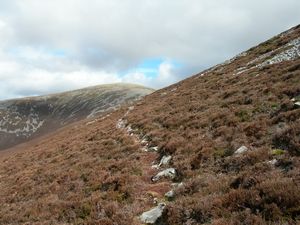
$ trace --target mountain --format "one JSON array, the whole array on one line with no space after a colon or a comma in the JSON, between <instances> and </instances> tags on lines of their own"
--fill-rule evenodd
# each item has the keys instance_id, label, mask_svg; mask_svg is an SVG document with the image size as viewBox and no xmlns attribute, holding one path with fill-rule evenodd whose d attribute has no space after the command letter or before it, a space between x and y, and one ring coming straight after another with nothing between
<instances>
[{"instance_id":1,"label":"mountain","mask_svg":"<svg viewBox=\"0 0 300 225\"><path fill-rule=\"evenodd\" d=\"M90 224L113 225L159 224L174 225L191 224L236 225L249 224L270 225L299 224L300 220L300 102L300 26L297 26L261 44L250 49L227 61L173 85L157 91L131 104L123 106L106 117L97 117L89 121L83 121L62 129L21 150L0 155L0 224Z\"/></svg>"},{"instance_id":2,"label":"mountain","mask_svg":"<svg viewBox=\"0 0 300 225\"><path fill-rule=\"evenodd\" d=\"M98 115L102 115L108 112L115 110L123 104L127 104L140 98L145 95L150 94L154 90L140 86L129 84L112 84L110 85L101 85L68 92L37 97L24 98L4 101L0 101L0 150L10 147L48 133L71 123L87 118L92 118Z\"/></svg>"}]
</instances>

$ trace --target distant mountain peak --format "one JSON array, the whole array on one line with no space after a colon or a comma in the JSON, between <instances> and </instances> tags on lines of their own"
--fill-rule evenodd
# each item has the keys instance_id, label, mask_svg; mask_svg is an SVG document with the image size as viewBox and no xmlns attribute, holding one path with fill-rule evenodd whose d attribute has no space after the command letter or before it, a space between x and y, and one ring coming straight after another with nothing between
<instances>
[{"instance_id":1,"label":"distant mountain peak","mask_svg":"<svg viewBox=\"0 0 300 225\"><path fill-rule=\"evenodd\" d=\"M0 101L0 149L6 148L44 134L71 123L82 119L89 118L114 110L124 104L137 100L145 95L153 92L153 89L147 88L139 85L124 83L99 85L71 91L48 95Z\"/></svg>"}]
</instances>

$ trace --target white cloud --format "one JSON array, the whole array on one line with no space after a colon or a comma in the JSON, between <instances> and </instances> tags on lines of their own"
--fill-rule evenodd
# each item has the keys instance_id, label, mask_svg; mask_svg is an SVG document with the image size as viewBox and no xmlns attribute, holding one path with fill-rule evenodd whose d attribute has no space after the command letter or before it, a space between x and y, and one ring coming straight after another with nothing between
<instances>
[{"instance_id":1,"label":"white cloud","mask_svg":"<svg viewBox=\"0 0 300 225\"><path fill-rule=\"evenodd\" d=\"M224 60L298 23L300 19L300 0L275 1L271 0L255 0L251 1L239 0L123 0L28 0L24 1L12 0L0 0L0 99L16 96L39 94L70 89L92 84L124 81L138 83L154 87L162 87ZM142 61L150 58L166 58L183 64L183 68L178 68L167 61L163 62L158 69L158 74L155 78L147 75L152 68L136 68ZM135 71L122 76L125 71ZM56 53L63 50L62 56Z\"/></svg>"},{"instance_id":2,"label":"white cloud","mask_svg":"<svg viewBox=\"0 0 300 225\"><path fill-rule=\"evenodd\" d=\"M176 66L171 62L167 60L161 63L157 69L157 71L156 76L148 76L146 75L148 71L143 72L139 70L134 72L131 72L122 77L122 81L124 82L135 83L155 88L161 88L169 84L179 81L180 77L177 76L175 72L175 68Z\"/></svg>"}]
</instances>

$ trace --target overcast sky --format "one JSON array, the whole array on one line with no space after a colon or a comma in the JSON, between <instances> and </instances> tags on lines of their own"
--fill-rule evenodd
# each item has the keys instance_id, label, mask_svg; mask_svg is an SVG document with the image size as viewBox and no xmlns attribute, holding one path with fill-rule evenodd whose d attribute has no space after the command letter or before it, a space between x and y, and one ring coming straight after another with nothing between
<instances>
[{"instance_id":1,"label":"overcast sky","mask_svg":"<svg viewBox=\"0 0 300 225\"><path fill-rule=\"evenodd\" d=\"M136 83L155 88L160 88L166 86L223 61L250 47L300 23L300 0L162 0L0 0L0 99L44 94L106 83L123 82Z\"/></svg>"}]
</instances>

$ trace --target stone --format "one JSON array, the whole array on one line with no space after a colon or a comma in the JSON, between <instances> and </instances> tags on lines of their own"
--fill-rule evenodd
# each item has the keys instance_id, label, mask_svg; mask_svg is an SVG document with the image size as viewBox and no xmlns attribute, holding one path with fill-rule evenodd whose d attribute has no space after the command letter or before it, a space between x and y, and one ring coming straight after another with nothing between
<instances>
[{"instance_id":1,"label":"stone","mask_svg":"<svg viewBox=\"0 0 300 225\"><path fill-rule=\"evenodd\" d=\"M241 147L237 149L237 150L233 153L237 155L240 154L244 153L249 150L248 149L246 146L241 146Z\"/></svg>"},{"instance_id":2,"label":"stone","mask_svg":"<svg viewBox=\"0 0 300 225\"><path fill-rule=\"evenodd\" d=\"M158 206L148 211L143 213L140 217L140 219L143 223L148 224L155 224L161 217L165 208L166 204L164 203L159 203Z\"/></svg>"},{"instance_id":3,"label":"stone","mask_svg":"<svg viewBox=\"0 0 300 225\"><path fill-rule=\"evenodd\" d=\"M170 160L171 162L172 156L168 155L170 156L163 156L159 164L159 167L163 165L165 165L169 164Z\"/></svg>"},{"instance_id":4,"label":"stone","mask_svg":"<svg viewBox=\"0 0 300 225\"><path fill-rule=\"evenodd\" d=\"M173 190L168 191L170 192L165 193L165 195L164 195L166 198L171 199L175 197L175 191Z\"/></svg>"},{"instance_id":5,"label":"stone","mask_svg":"<svg viewBox=\"0 0 300 225\"><path fill-rule=\"evenodd\" d=\"M153 165L152 166L153 169L158 169L162 166L167 165L169 164L172 158L171 156L163 156L162 159L161 159L159 164Z\"/></svg>"},{"instance_id":6,"label":"stone","mask_svg":"<svg viewBox=\"0 0 300 225\"><path fill-rule=\"evenodd\" d=\"M297 96L291 99L291 100L294 104L296 107L300 107L300 96Z\"/></svg>"},{"instance_id":7,"label":"stone","mask_svg":"<svg viewBox=\"0 0 300 225\"><path fill-rule=\"evenodd\" d=\"M268 164L273 165L277 165L275 164L279 161L277 159L273 159L273 160L268 161Z\"/></svg>"},{"instance_id":8,"label":"stone","mask_svg":"<svg viewBox=\"0 0 300 225\"><path fill-rule=\"evenodd\" d=\"M180 188L184 186L185 185L181 182L182 183L173 183L171 184L172 188L173 189L163 195L169 200L172 199L175 197L175 191Z\"/></svg>"},{"instance_id":9,"label":"stone","mask_svg":"<svg viewBox=\"0 0 300 225\"><path fill-rule=\"evenodd\" d=\"M119 129L124 129L126 126L126 121L122 119L119 119L116 125L116 128Z\"/></svg>"},{"instance_id":10,"label":"stone","mask_svg":"<svg viewBox=\"0 0 300 225\"><path fill-rule=\"evenodd\" d=\"M172 183L171 186L175 189L176 189L180 188L184 186L184 183L182 182L180 183Z\"/></svg>"},{"instance_id":11,"label":"stone","mask_svg":"<svg viewBox=\"0 0 300 225\"><path fill-rule=\"evenodd\" d=\"M151 147L147 148L147 151L150 152L157 152L158 150L158 146L153 146L155 147Z\"/></svg>"},{"instance_id":12,"label":"stone","mask_svg":"<svg viewBox=\"0 0 300 225\"><path fill-rule=\"evenodd\" d=\"M159 169L159 165L155 165L157 164L153 165L150 167L153 169Z\"/></svg>"},{"instance_id":13,"label":"stone","mask_svg":"<svg viewBox=\"0 0 300 225\"><path fill-rule=\"evenodd\" d=\"M163 178L167 178L174 179L176 176L176 169L172 168L167 168L169 169L166 169L160 172L156 175L151 178L152 181L155 182Z\"/></svg>"}]
</instances>

